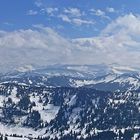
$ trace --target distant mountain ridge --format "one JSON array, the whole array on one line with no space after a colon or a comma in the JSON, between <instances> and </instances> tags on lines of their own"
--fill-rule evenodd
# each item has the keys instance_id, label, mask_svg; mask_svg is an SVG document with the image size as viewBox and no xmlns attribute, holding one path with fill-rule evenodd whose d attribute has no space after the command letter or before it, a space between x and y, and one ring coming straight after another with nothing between
<instances>
[{"instance_id":1,"label":"distant mountain ridge","mask_svg":"<svg viewBox=\"0 0 140 140\"><path fill-rule=\"evenodd\" d=\"M107 90L112 91L121 90L125 90L129 89L134 90L138 89L140 85L140 74L139 69L126 67L109 65L103 65L105 64L101 65L55 65L40 69L36 69L30 68L29 71L23 71L25 72L17 71L4 75L3 74L0 78L0 82L1 84L7 82L22 84L36 86L49 86L60 87L58 86L67 87L76 87L89 86L99 90Z\"/></svg>"}]
</instances>

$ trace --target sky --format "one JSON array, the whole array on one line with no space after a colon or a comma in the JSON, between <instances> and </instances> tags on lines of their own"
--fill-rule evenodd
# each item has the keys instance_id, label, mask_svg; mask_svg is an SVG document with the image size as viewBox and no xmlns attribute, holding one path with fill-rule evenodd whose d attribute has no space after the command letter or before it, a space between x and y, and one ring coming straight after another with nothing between
<instances>
[{"instance_id":1,"label":"sky","mask_svg":"<svg viewBox=\"0 0 140 140\"><path fill-rule=\"evenodd\" d=\"M7 0L1 0L0 3L0 63L1 71L5 71L18 68L26 65L40 67L55 64L91 64L89 65L102 63L109 64L116 63L120 65L125 65L139 67L140 63L139 59L140 57L140 10L139 6L140 2L139 0L78 0L18 0L11 1Z\"/></svg>"}]
</instances>

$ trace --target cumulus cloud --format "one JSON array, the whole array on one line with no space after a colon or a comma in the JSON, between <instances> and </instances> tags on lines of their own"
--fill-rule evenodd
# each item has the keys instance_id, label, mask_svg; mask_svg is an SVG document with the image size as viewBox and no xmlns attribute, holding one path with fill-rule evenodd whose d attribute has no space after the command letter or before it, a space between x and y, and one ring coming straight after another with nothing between
<instances>
[{"instance_id":1,"label":"cumulus cloud","mask_svg":"<svg viewBox=\"0 0 140 140\"><path fill-rule=\"evenodd\" d=\"M44 4L43 0L35 0L35 5L40 8L43 7L44 7L45 3Z\"/></svg>"},{"instance_id":2,"label":"cumulus cloud","mask_svg":"<svg viewBox=\"0 0 140 140\"><path fill-rule=\"evenodd\" d=\"M72 39L66 39L50 28L41 26L41 25L36 26L32 29L24 30L19 30L10 32L4 31L0 31L0 60L1 71L3 70L15 68L25 66L23 65L44 66L57 63L60 64L91 64L104 63L108 64L113 63L117 63L122 65L139 66L140 64L139 60L140 56L140 28L139 30L140 22L140 17L132 14L129 14L118 18L109 24L98 36L90 38L81 38L70 40Z\"/></svg>"},{"instance_id":3,"label":"cumulus cloud","mask_svg":"<svg viewBox=\"0 0 140 140\"><path fill-rule=\"evenodd\" d=\"M70 39L66 39L60 35L50 28L44 27L39 25L34 27L34 29L23 30L11 31L13 32L0 31L0 60L1 71L16 69L25 65L42 66L44 66L52 64L79 64L94 63L92 62L101 59L97 57L100 57L96 55L97 51L92 48L88 48L80 46L80 45L75 43L71 40Z\"/></svg>"},{"instance_id":4,"label":"cumulus cloud","mask_svg":"<svg viewBox=\"0 0 140 140\"><path fill-rule=\"evenodd\" d=\"M140 17L135 15L131 13L124 16L121 16L114 21L105 28L103 32L108 34L111 33L121 33L125 34L129 36L130 34L134 34L132 35L136 36L140 33L140 29L138 28L140 24Z\"/></svg>"},{"instance_id":5,"label":"cumulus cloud","mask_svg":"<svg viewBox=\"0 0 140 140\"><path fill-rule=\"evenodd\" d=\"M71 23L72 21L67 15L61 14L57 16L59 17L57 18L59 18L65 22Z\"/></svg>"},{"instance_id":6,"label":"cumulus cloud","mask_svg":"<svg viewBox=\"0 0 140 140\"><path fill-rule=\"evenodd\" d=\"M95 23L94 21L83 19L74 17L74 19L72 16L72 18L67 15L61 14L57 17L59 18L63 21L69 23L79 26L84 24L87 25L91 25Z\"/></svg>"},{"instance_id":7,"label":"cumulus cloud","mask_svg":"<svg viewBox=\"0 0 140 140\"><path fill-rule=\"evenodd\" d=\"M94 11L95 13L95 15L100 16L105 16L105 12L99 9L95 10L93 9L90 11Z\"/></svg>"},{"instance_id":8,"label":"cumulus cloud","mask_svg":"<svg viewBox=\"0 0 140 140\"><path fill-rule=\"evenodd\" d=\"M48 6L45 1L40 0L36 0L35 3L35 5L41 10L38 10L38 13L42 14L46 14L50 16L55 16L55 14L60 10L56 7L48 7Z\"/></svg>"},{"instance_id":9,"label":"cumulus cloud","mask_svg":"<svg viewBox=\"0 0 140 140\"><path fill-rule=\"evenodd\" d=\"M56 7L47 7L49 6L45 4L44 1L38 0L39 1L35 1L35 5L40 9L39 13L42 14L52 17L54 17L60 19L64 22L78 26L85 25L92 25L96 22L94 21L92 20L94 19L89 19L86 17L85 19L84 15L85 17L85 11L83 11L80 9L73 7L58 8ZM30 15L34 14L33 11L30 11Z\"/></svg>"},{"instance_id":10,"label":"cumulus cloud","mask_svg":"<svg viewBox=\"0 0 140 140\"><path fill-rule=\"evenodd\" d=\"M29 10L27 13L27 15L37 15L38 13L38 12L33 10Z\"/></svg>"},{"instance_id":11,"label":"cumulus cloud","mask_svg":"<svg viewBox=\"0 0 140 140\"><path fill-rule=\"evenodd\" d=\"M72 22L77 25L80 25L85 24L90 25L91 23L91 25L95 23L94 21L88 20L84 20L79 18L76 18L72 19Z\"/></svg>"},{"instance_id":12,"label":"cumulus cloud","mask_svg":"<svg viewBox=\"0 0 140 140\"><path fill-rule=\"evenodd\" d=\"M80 9L76 8L65 8L63 12L63 14L59 14L58 17L59 18L63 21L68 23L72 23L71 24L79 26L84 25L91 25L95 23L95 21L86 19L82 16L84 16L84 12L81 12Z\"/></svg>"},{"instance_id":13,"label":"cumulus cloud","mask_svg":"<svg viewBox=\"0 0 140 140\"><path fill-rule=\"evenodd\" d=\"M62 61L65 56L65 60L67 60L67 56L71 55L70 45L69 41L68 41L49 28L42 27L38 26L40 27L37 27L33 30L30 29L26 30L20 30L11 32L7 32L1 31L0 34L0 65L1 65L3 69L9 68L9 66L15 67L19 67L23 65L29 64L30 65L44 65L54 63L58 63Z\"/></svg>"},{"instance_id":14,"label":"cumulus cloud","mask_svg":"<svg viewBox=\"0 0 140 140\"><path fill-rule=\"evenodd\" d=\"M106 11L110 13L114 13L115 11L116 10L112 7L108 7L107 6Z\"/></svg>"},{"instance_id":15,"label":"cumulus cloud","mask_svg":"<svg viewBox=\"0 0 140 140\"><path fill-rule=\"evenodd\" d=\"M91 14L92 14L99 17L107 19L109 19L111 18L107 16L105 11L104 11L100 9L90 9Z\"/></svg>"},{"instance_id":16,"label":"cumulus cloud","mask_svg":"<svg viewBox=\"0 0 140 140\"><path fill-rule=\"evenodd\" d=\"M64 13L68 14L73 17L80 17L84 14L79 10L81 9L75 8L68 8L66 9L65 7L64 12Z\"/></svg>"},{"instance_id":17,"label":"cumulus cloud","mask_svg":"<svg viewBox=\"0 0 140 140\"><path fill-rule=\"evenodd\" d=\"M139 67L140 63L139 61L140 55L140 29L138 28L140 25L140 17L132 14L129 14L118 18L112 22L103 30L99 36L92 38L80 39L74 40L82 46L84 47L86 46L89 48L94 48L94 50L99 50L100 48L100 53L97 55L100 55L101 58L104 59L104 63L117 63L123 65L127 65Z\"/></svg>"},{"instance_id":18,"label":"cumulus cloud","mask_svg":"<svg viewBox=\"0 0 140 140\"><path fill-rule=\"evenodd\" d=\"M51 16L55 16L56 12L60 11L59 10L58 8L54 7L43 7L45 8L41 8L41 13L50 15Z\"/></svg>"}]
</instances>

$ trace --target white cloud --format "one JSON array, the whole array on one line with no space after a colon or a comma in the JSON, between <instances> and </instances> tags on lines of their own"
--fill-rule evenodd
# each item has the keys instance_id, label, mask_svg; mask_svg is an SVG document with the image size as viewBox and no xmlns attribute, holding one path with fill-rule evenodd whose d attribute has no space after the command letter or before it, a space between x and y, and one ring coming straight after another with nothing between
<instances>
[{"instance_id":1,"label":"white cloud","mask_svg":"<svg viewBox=\"0 0 140 140\"><path fill-rule=\"evenodd\" d=\"M8 22L4 22L3 24L9 26L13 26L13 23Z\"/></svg>"},{"instance_id":2,"label":"white cloud","mask_svg":"<svg viewBox=\"0 0 140 140\"><path fill-rule=\"evenodd\" d=\"M80 26L80 25L84 24L88 25L96 23L94 21L86 20L75 18L72 20L73 23Z\"/></svg>"},{"instance_id":3,"label":"white cloud","mask_svg":"<svg viewBox=\"0 0 140 140\"><path fill-rule=\"evenodd\" d=\"M46 8L47 13L51 14L53 12L57 12L58 10L58 8L54 8L50 7L51 8Z\"/></svg>"},{"instance_id":4,"label":"white cloud","mask_svg":"<svg viewBox=\"0 0 140 140\"><path fill-rule=\"evenodd\" d=\"M62 21L70 23L78 26L85 25L91 25L95 23L93 20L88 20L83 18L83 14L84 15L80 10L81 9L75 8L66 8L68 9L65 8L63 12L65 13L63 14L58 15L58 19L59 17Z\"/></svg>"},{"instance_id":5,"label":"white cloud","mask_svg":"<svg viewBox=\"0 0 140 140\"><path fill-rule=\"evenodd\" d=\"M81 17L82 15L81 11L79 10L81 9L75 8L67 8L69 9L64 9L64 13L68 14L73 17Z\"/></svg>"},{"instance_id":6,"label":"white cloud","mask_svg":"<svg viewBox=\"0 0 140 140\"><path fill-rule=\"evenodd\" d=\"M115 11L115 9L111 7L107 7L106 10L107 12L114 13Z\"/></svg>"},{"instance_id":7,"label":"white cloud","mask_svg":"<svg viewBox=\"0 0 140 140\"><path fill-rule=\"evenodd\" d=\"M139 29L140 23L140 17L138 16L133 15L135 14L130 13L130 14L123 16L122 16L118 18L116 18L118 19L112 22L112 23L108 25L104 31L104 33L117 33L115 32L119 33L123 33L123 34L125 33L126 35L129 34L127 35L134 34L132 35L137 36L140 32L140 27Z\"/></svg>"},{"instance_id":8,"label":"white cloud","mask_svg":"<svg viewBox=\"0 0 140 140\"><path fill-rule=\"evenodd\" d=\"M73 7L62 8L52 7L48 7L48 5L46 5L45 1L39 0L37 0L35 3L35 4L39 9L40 7L40 14L42 14L52 17L58 18L62 20L64 22L66 22L77 26L86 25L92 25L96 22L92 20L94 19L91 19L85 18L85 11L83 11L80 9Z\"/></svg>"},{"instance_id":9,"label":"white cloud","mask_svg":"<svg viewBox=\"0 0 140 140\"><path fill-rule=\"evenodd\" d=\"M49 7L45 7L47 8L42 8L41 11L42 12L45 14L46 13L51 16L55 16L55 13L58 12L59 9L55 7L56 8Z\"/></svg>"},{"instance_id":10,"label":"white cloud","mask_svg":"<svg viewBox=\"0 0 140 140\"><path fill-rule=\"evenodd\" d=\"M64 58L65 57L66 62L67 60L67 56L69 56L71 52L70 48L71 44L65 39L52 30L53 29L42 27L38 27L33 30L30 29L26 30L20 30L11 32L7 32L1 31L0 34L0 62L1 70L8 69L10 68L8 67L13 67L13 68L22 66L27 64L30 65L45 65L53 63L57 63L61 62Z\"/></svg>"},{"instance_id":11,"label":"white cloud","mask_svg":"<svg viewBox=\"0 0 140 140\"><path fill-rule=\"evenodd\" d=\"M40 0L36 0L35 3L35 5L41 10L37 11L41 14L47 14L51 16L55 16L56 12L57 12L60 10L56 7L48 7L48 6L45 1Z\"/></svg>"},{"instance_id":12,"label":"white cloud","mask_svg":"<svg viewBox=\"0 0 140 140\"><path fill-rule=\"evenodd\" d=\"M38 12L33 10L29 10L27 13L27 15L37 15L38 13Z\"/></svg>"},{"instance_id":13,"label":"white cloud","mask_svg":"<svg viewBox=\"0 0 140 140\"><path fill-rule=\"evenodd\" d=\"M36 6L38 7L42 7L43 5L43 4L42 0L36 0L35 3Z\"/></svg>"},{"instance_id":14,"label":"white cloud","mask_svg":"<svg viewBox=\"0 0 140 140\"><path fill-rule=\"evenodd\" d=\"M105 16L105 12L99 9L98 9L95 11L95 15L100 16Z\"/></svg>"},{"instance_id":15,"label":"white cloud","mask_svg":"<svg viewBox=\"0 0 140 140\"><path fill-rule=\"evenodd\" d=\"M96 16L110 20L110 17L106 15L105 11L104 11L100 9L90 9L91 14L95 15Z\"/></svg>"},{"instance_id":16,"label":"white cloud","mask_svg":"<svg viewBox=\"0 0 140 140\"><path fill-rule=\"evenodd\" d=\"M75 25L80 26L84 24L88 25L96 23L93 21L87 20L79 18L72 18L66 15L62 14L58 16L59 18L65 22L67 22Z\"/></svg>"},{"instance_id":17,"label":"white cloud","mask_svg":"<svg viewBox=\"0 0 140 140\"><path fill-rule=\"evenodd\" d=\"M61 36L53 30L49 28L41 26L37 26L33 29L12 31L12 32L0 31L0 62L1 70L10 69L18 67L25 65L45 66L45 65L58 63L65 64L65 63L70 64L86 64L107 63L105 64L116 63L126 65L140 66L139 57L140 59L140 28L139 30L140 22L140 17L132 14L129 14L118 18L112 22L102 31L100 35L95 37L89 38L83 38L71 40L65 38Z\"/></svg>"},{"instance_id":18,"label":"white cloud","mask_svg":"<svg viewBox=\"0 0 140 140\"><path fill-rule=\"evenodd\" d=\"M66 15L62 14L61 13L58 17L60 18L65 22L71 23L72 22L70 18Z\"/></svg>"},{"instance_id":19,"label":"white cloud","mask_svg":"<svg viewBox=\"0 0 140 140\"><path fill-rule=\"evenodd\" d=\"M98 55L97 56L100 55L101 58L104 59L104 63L117 63L123 65L128 65L133 66L140 67L140 61L139 63L140 53L140 28L139 30L140 22L140 17L132 14L129 14L118 18L109 24L101 33L98 37L81 39L75 40L79 45L88 48L92 48L91 51L96 50ZM101 60L97 58L97 61L98 59L101 63ZM100 53L98 54L98 52L100 49Z\"/></svg>"}]
</instances>

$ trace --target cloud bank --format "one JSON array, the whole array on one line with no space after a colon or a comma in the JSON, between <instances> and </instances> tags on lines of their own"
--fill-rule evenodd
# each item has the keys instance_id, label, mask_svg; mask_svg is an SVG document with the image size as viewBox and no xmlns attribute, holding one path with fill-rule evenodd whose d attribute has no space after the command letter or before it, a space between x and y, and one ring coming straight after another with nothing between
<instances>
[{"instance_id":1,"label":"cloud bank","mask_svg":"<svg viewBox=\"0 0 140 140\"><path fill-rule=\"evenodd\" d=\"M139 57L140 59L140 27L139 29L140 23L140 17L132 14L127 14L129 15L122 16L111 22L98 36L89 38L67 39L63 37L56 32L52 29L47 27L41 26L36 26L32 29L12 31L13 32L0 31L0 63L1 71L5 71L17 68L26 65L40 66L44 66L54 64L96 64L103 63L108 64L113 63L117 63L121 65L140 66Z\"/></svg>"}]
</instances>

